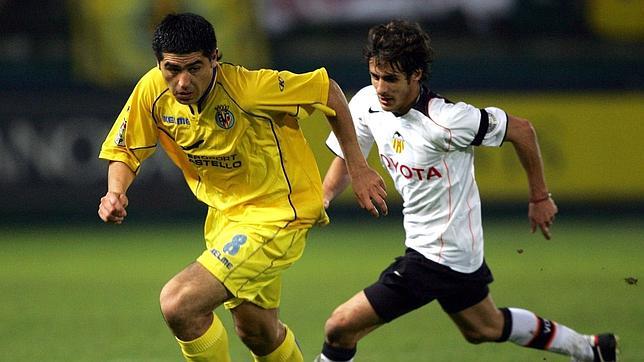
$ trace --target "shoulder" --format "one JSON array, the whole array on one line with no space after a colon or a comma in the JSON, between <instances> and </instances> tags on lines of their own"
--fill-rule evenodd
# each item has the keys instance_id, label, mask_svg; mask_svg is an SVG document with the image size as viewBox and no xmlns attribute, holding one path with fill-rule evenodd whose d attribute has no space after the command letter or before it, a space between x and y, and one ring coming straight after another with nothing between
<instances>
[{"instance_id":1,"label":"shoulder","mask_svg":"<svg viewBox=\"0 0 644 362\"><path fill-rule=\"evenodd\" d=\"M137 86L143 86L148 88L165 89L168 87L159 68L157 67L153 67L146 73L141 77Z\"/></svg>"},{"instance_id":2,"label":"shoulder","mask_svg":"<svg viewBox=\"0 0 644 362\"><path fill-rule=\"evenodd\" d=\"M428 110L429 118L439 123L450 124L456 122L473 118L477 120L480 118L480 110L472 105L465 102L453 102L439 95L434 93L429 101Z\"/></svg>"},{"instance_id":3,"label":"shoulder","mask_svg":"<svg viewBox=\"0 0 644 362\"><path fill-rule=\"evenodd\" d=\"M140 102L147 103L151 103L168 90L168 87L158 66L151 69L141 77L136 85L132 94Z\"/></svg>"},{"instance_id":4,"label":"shoulder","mask_svg":"<svg viewBox=\"0 0 644 362\"><path fill-rule=\"evenodd\" d=\"M369 85L369 86L364 87L354 94L349 103L352 108L357 111L360 110L367 111L370 107L375 110L381 110L378 100L374 86Z\"/></svg>"},{"instance_id":5,"label":"shoulder","mask_svg":"<svg viewBox=\"0 0 644 362\"><path fill-rule=\"evenodd\" d=\"M375 89L372 85L368 85L358 90L352 99L352 100L356 98L358 99L362 99L377 100L376 97L376 93Z\"/></svg>"}]
</instances>

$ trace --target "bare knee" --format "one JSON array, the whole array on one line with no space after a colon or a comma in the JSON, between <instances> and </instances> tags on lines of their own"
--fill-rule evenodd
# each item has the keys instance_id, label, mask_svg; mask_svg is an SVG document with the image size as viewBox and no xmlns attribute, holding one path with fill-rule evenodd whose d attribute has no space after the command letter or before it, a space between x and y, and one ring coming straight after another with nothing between
<instances>
[{"instance_id":1,"label":"bare knee","mask_svg":"<svg viewBox=\"0 0 644 362\"><path fill-rule=\"evenodd\" d=\"M212 322L214 308L221 304L226 297L226 289L207 271L197 264L193 264L169 281L163 288L160 294L160 301L161 311L169 327L177 337L184 341L194 339L202 335L208 328Z\"/></svg>"},{"instance_id":2,"label":"bare knee","mask_svg":"<svg viewBox=\"0 0 644 362\"><path fill-rule=\"evenodd\" d=\"M192 299L192 294L188 286L170 281L163 288L160 295L160 303L161 311L166 321L172 330L180 330L185 325L189 323L192 318L196 313Z\"/></svg>"}]
</instances>

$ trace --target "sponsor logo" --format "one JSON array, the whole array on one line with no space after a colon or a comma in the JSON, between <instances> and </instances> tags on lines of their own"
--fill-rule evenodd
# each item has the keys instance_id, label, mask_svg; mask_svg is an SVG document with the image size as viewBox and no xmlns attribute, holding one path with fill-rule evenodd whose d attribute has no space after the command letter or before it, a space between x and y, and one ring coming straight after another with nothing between
<instances>
[{"instance_id":1,"label":"sponsor logo","mask_svg":"<svg viewBox=\"0 0 644 362\"><path fill-rule=\"evenodd\" d=\"M177 117L165 115L163 115L162 118L163 122L167 124L186 125L190 125L190 122L188 118L184 117Z\"/></svg>"},{"instance_id":2,"label":"sponsor logo","mask_svg":"<svg viewBox=\"0 0 644 362\"><path fill-rule=\"evenodd\" d=\"M238 155L236 154L229 155L223 156L201 156L197 155L187 154L188 160L192 163L198 166L214 167L224 169L239 169L242 165L242 161L238 159Z\"/></svg>"},{"instance_id":3,"label":"sponsor logo","mask_svg":"<svg viewBox=\"0 0 644 362\"><path fill-rule=\"evenodd\" d=\"M215 121L218 126L224 129L229 129L233 127L235 123L235 118L233 113L229 110L229 106L225 105L217 105L216 108Z\"/></svg>"},{"instance_id":4,"label":"sponsor logo","mask_svg":"<svg viewBox=\"0 0 644 362\"><path fill-rule=\"evenodd\" d=\"M227 269L231 269L234 265L231 261L218 250L216 249L211 249L210 251L212 255L224 265Z\"/></svg>"},{"instance_id":5,"label":"sponsor logo","mask_svg":"<svg viewBox=\"0 0 644 362\"><path fill-rule=\"evenodd\" d=\"M278 83L280 91L281 92L283 92L285 88L285 82L282 78L278 76Z\"/></svg>"},{"instance_id":6,"label":"sponsor logo","mask_svg":"<svg viewBox=\"0 0 644 362\"><path fill-rule=\"evenodd\" d=\"M125 133L127 125L127 121L128 120L124 119L120 126L116 136L114 140L114 142L117 146L124 147L125 147Z\"/></svg>"},{"instance_id":7,"label":"sponsor logo","mask_svg":"<svg viewBox=\"0 0 644 362\"><path fill-rule=\"evenodd\" d=\"M370 107L369 106L368 112L371 113L377 113L380 111L378 110L374 110Z\"/></svg>"},{"instance_id":8,"label":"sponsor logo","mask_svg":"<svg viewBox=\"0 0 644 362\"><path fill-rule=\"evenodd\" d=\"M405 146L405 142L402 136L399 132L395 132L392 139L392 147L396 153L402 153L404 150Z\"/></svg>"},{"instance_id":9,"label":"sponsor logo","mask_svg":"<svg viewBox=\"0 0 644 362\"><path fill-rule=\"evenodd\" d=\"M402 164L398 161L385 155L381 154L380 157L383 164L393 174L399 173L404 177L408 179L413 179L421 181L429 181L433 178L442 178L442 174L440 172L437 168L433 166L427 167L419 167Z\"/></svg>"}]
</instances>

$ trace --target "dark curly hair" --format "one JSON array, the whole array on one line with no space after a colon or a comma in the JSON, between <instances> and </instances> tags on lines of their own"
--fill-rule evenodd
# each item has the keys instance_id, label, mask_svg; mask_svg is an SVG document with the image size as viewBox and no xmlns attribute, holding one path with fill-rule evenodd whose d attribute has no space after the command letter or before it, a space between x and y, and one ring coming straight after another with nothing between
<instances>
[{"instance_id":1,"label":"dark curly hair","mask_svg":"<svg viewBox=\"0 0 644 362\"><path fill-rule=\"evenodd\" d=\"M363 52L364 58L368 64L372 58L378 66L388 64L395 70L406 74L408 78L417 70L422 70L422 81L429 79L431 70L430 66L433 60L433 51L431 47L431 40L429 36L421 27L418 23L414 23L401 20L395 20L388 23L375 26L370 29L368 35L368 40Z\"/></svg>"},{"instance_id":2,"label":"dark curly hair","mask_svg":"<svg viewBox=\"0 0 644 362\"><path fill-rule=\"evenodd\" d=\"M182 13L178 14L169 14L162 20L156 28L153 37L152 46L157 60L161 61L163 58L163 53L186 54L200 51L205 57L210 57L217 48L217 41L214 29L211 23L201 16L193 13ZM218 56L218 61L222 56Z\"/></svg>"}]
</instances>

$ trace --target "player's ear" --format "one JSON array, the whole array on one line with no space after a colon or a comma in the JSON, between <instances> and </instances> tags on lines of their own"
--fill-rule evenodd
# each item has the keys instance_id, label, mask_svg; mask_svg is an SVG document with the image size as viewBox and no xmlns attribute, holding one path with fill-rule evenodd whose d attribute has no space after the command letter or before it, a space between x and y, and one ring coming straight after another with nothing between
<instances>
[{"instance_id":1,"label":"player's ear","mask_svg":"<svg viewBox=\"0 0 644 362\"><path fill-rule=\"evenodd\" d=\"M420 81L422 78L423 71L420 69L418 69L413 72L415 73L412 73L412 80L416 81Z\"/></svg>"}]
</instances>

